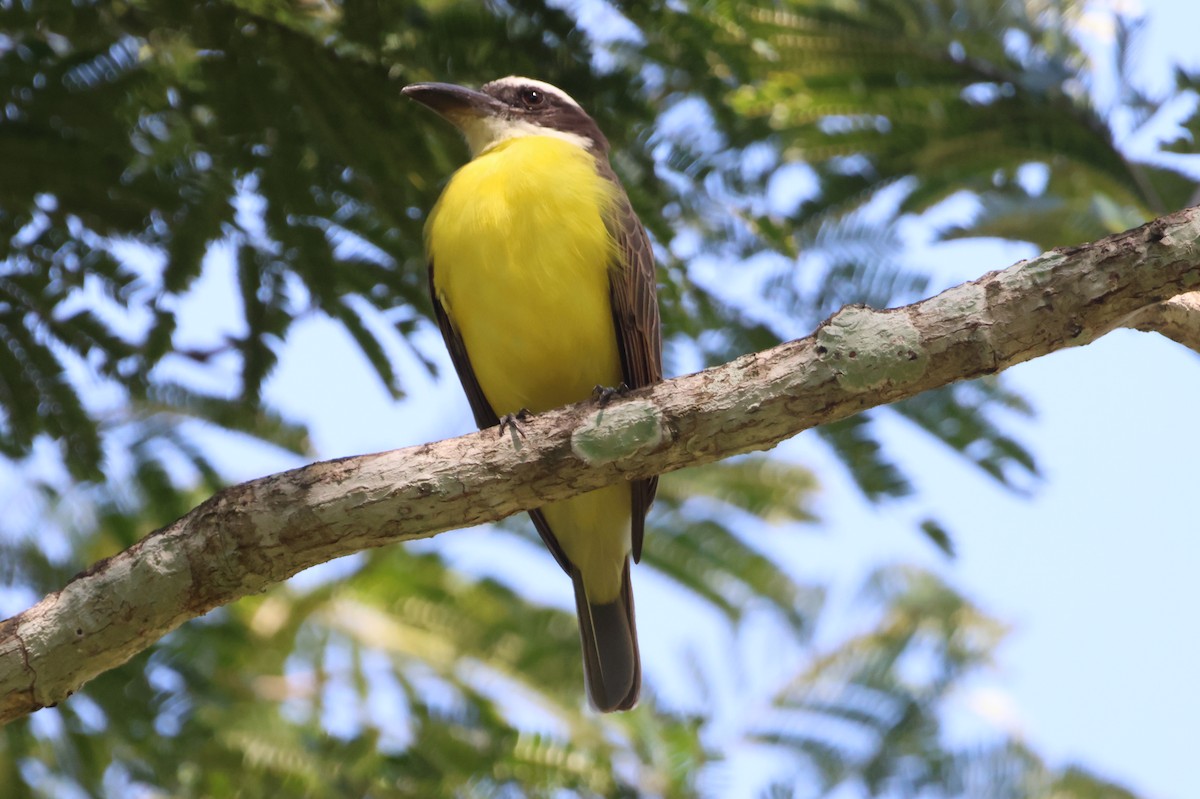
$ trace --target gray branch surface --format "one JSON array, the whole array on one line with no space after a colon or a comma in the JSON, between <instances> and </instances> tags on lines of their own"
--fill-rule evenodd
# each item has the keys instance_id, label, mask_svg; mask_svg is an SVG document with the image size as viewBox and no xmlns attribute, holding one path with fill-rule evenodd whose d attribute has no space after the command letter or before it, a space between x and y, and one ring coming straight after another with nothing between
<instances>
[{"instance_id":1,"label":"gray branch surface","mask_svg":"<svg viewBox=\"0 0 1200 799\"><path fill-rule=\"evenodd\" d=\"M537 416L523 425L523 435L498 436L496 429L406 449L323 462L226 488L180 519L86 570L26 611L0 623L0 724L62 701L96 675L120 665L184 622L249 594L262 591L309 567L350 553L496 520L598 487L770 447L809 428L960 380L986 375L1062 348L1084 345L1117 326L1157 329L1200 351L1200 327L1192 297L1177 298L1200 289L1200 210L1189 209L1086 246L1056 250L903 308L880 310L848 306L823 323L813 335L615 399L602 408L589 401Z\"/></svg>"},{"instance_id":2,"label":"gray branch surface","mask_svg":"<svg viewBox=\"0 0 1200 799\"><path fill-rule=\"evenodd\" d=\"M1149 332L1157 332L1195 351L1200 353L1200 291L1193 291L1136 311L1123 326Z\"/></svg>"}]
</instances>

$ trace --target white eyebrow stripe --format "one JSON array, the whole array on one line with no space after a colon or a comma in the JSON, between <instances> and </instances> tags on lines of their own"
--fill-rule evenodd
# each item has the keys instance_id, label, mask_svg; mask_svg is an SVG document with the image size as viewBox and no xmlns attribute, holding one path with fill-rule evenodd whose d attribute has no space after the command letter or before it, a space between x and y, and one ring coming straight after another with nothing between
<instances>
[{"instance_id":1,"label":"white eyebrow stripe","mask_svg":"<svg viewBox=\"0 0 1200 799\"><path fill-rule=\"evenodd\" d=\"M502 87L529 86L539 89L548 94L552 94L578 108L582 109L579 103L562 90L546 82L518 76L508 76L489 82L488 86Z\"/></svg>"}]
</instances>

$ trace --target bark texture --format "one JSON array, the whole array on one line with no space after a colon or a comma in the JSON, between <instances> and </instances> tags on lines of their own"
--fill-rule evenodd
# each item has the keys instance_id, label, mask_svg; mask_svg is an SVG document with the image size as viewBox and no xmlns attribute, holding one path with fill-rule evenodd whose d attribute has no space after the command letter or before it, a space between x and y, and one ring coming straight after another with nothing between
<instances>
[{"instance_id":1,"label":"bark texture","mask_svg":"<svg viewBox=\"0 0 1200 799\"><path fill-rule=\"evenodd\" d=\"M1200 354L1200 291L1194 291L1139 310L1123 326L1149 332L1158 332L1195 351Z\"/></svg>"},{"instance_id":2,"label":"bark texture","mask_svg":"<svg viewBox=\"0 0 1200 799\"><path fill-rule=\"evenodd\" d=\"M76 576L68 585L0 625L0 724L62 701L91 678L126 661L187 620L284 580L302 569L349 553L498 519L617 481L648 476L772 446L806 429L953 382L992 373L1062 348L1083 345L1119 325L1158 330L1200 352L1200 210L1189 209L1092 244L1047 253L906 307L879 311L848 306L823 323L813 335L617 399L600 409L590 401L541 415L523 425L524 435L498 436L495 429L413 448L323 462L227 488L172 524Z\"/></svg>"}]
</instances>

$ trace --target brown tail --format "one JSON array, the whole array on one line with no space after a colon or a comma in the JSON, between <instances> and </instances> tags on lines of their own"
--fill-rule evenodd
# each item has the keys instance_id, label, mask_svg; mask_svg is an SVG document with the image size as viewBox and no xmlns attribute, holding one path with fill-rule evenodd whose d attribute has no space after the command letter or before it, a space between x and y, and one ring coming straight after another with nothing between
<instances>
[{"instance_id":1,"label":"brown tail","mask_svg":"<svg viewBox=\"0 0 1200 799\"><path fill-rule=\"evenodd\" d=\"M577 573L572 575L581 636L586 684L590 701L597 710L604 712L630 709L636 705L640 690L640 659L637 642L629 558L626 557L622 577L622 586L617 599L611 603L598 604L588 603L582 579Z\"/></svg>"}]
</instances>

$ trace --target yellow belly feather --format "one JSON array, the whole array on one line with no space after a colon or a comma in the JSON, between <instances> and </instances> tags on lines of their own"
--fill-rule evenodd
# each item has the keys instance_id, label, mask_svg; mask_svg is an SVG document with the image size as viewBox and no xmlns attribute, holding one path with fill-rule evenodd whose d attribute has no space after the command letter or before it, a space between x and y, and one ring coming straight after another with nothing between
<instances>
[{"instance_id":1,"label":"yellow belly feather","mask_svg":"<svg viewBox=\"0 0 1200 799\"><path fill-rule=\"evenodd\" d=\"M435 266L435 290L462 337L481 387L498 416L525 408L536 413L586 398L596 384L613 386L620 382L620 365L610 308L608 270L615 257L614 244L603 222L602 210L611 200L611 184L596 173L592 155L573 145L548 137L527 137L506 141L467 164L454 175L429 218L429 250Z\"/></svg>"},{"instance_id":2,"label":"yellow belly feather","mask_svg":"<svg viewBox=\"0 0 1200 799\"><path fill-rule=\"evenodd\" d=\"M614 186L596 172L593 155L572 144L555 138L535 136L507 140L479 155L454 175L428 219L427 244L434 266L435 292L462 339L483 392L498 416L525 408L536 413L588 398L596 385L615 386L621 382L620 360L611 312L608 270L618 262L615 244L604 223L604 214L614 200ZM589 598L598 602L611 601L619 590L624 558L630 548L630 493L622 484L542 508L566 555L584 575Z\"/></svg>"}]
</instances>

